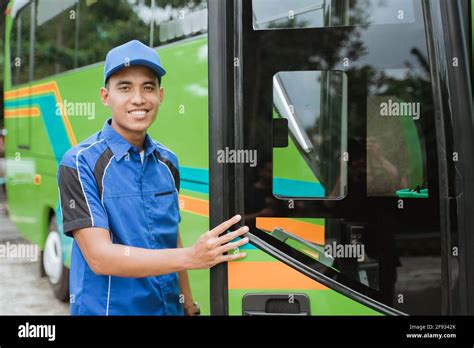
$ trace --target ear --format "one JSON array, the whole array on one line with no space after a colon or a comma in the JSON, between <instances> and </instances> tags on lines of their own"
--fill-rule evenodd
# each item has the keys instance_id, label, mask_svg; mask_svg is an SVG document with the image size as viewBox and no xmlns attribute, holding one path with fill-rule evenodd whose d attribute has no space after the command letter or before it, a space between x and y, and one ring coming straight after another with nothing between
<instances>
[{"instance_id":1,"label":"ear","mask_svg":"<svg viewBox=\"0 0 474 348\"><path fill-rule=\"evenodd\" d=\"M103 105L108 107L110 106L108 101L109 97L109 92L107 88L102 87L100 90L100 94L101 100L103 104Z\"/></svg>"},{"instance_id":2,"label":"ear","mask_svg":"<svg viewBox=\"0 0 474 348\"><path fill-rule=\"evenodd\" d=\"M162 87L160 87L159 92L159 104L162 104L164 97L164 88Z\"/></svg>"}]
</instances>

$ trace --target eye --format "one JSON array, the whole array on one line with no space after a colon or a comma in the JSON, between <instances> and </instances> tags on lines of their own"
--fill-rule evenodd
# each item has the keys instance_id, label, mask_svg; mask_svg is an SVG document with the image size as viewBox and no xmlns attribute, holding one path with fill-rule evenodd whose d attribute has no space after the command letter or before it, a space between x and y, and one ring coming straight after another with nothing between
<instances>
[{"instance_id":1,"label":"eye","mask_svg":"<svg viewBox=\"0 0 474 348\"><path fill-rule=\"evenodd\" d=\"M124 86L119 86L119 88L118 88L120 91L125 92L129 90L130 89L129 86L123 85Z\"/></svg>"},{"instance_id":2,"label":"eye","mask_svg":"<svg viewBox=\"0 0 474 348\"><path fill-rule=\"evenodd\" d=\"M145 91L154 91L155 89L155 87L151 85L147 85L146 87L145 85Z\"/></svg>"}]
</instances>

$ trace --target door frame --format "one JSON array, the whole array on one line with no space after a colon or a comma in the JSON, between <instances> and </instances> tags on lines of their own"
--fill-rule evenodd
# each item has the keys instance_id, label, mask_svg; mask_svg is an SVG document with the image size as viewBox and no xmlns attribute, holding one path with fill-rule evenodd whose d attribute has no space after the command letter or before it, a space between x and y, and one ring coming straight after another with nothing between
<instances>
[{"instance_id":1,"label":"door frame","mask_svg":"<svg viewBox=\"0 0 474 348\"><path fill-rule=\"evenodd\" d=\"M233 120L234 110L234 89L232 72L233 58L229 52L233 52L233 36L228 34L233 32L233 26L234 10L232 1L208 0L208 11L209 101L209 174L210 178L209 193L209 216L210 230L235 214L234 199L234 167L230 164L217 162L217 149L232 148L234 139L232 131L234 124ZM228 315L228 288L227 263L222 263L210 268L210 309L211 315Z\"/></svg>"},{"instance_id":2,"label":"door frame","mask_svg":"<svg viewBox=\"0 0 474 348\"><path fill-rule=\"evenodd\" d=\"M472 125L472 93L470 81L470 65L466 30L470 27L465 23L462 12L468 10L468 2L461 0L423 0L427 25L431 34L428 38L428 48L431 59L431 71L437 129L437 148L438 154L441 228L443 241L442 256L443 314L474 315L474 298L468 295L474 293L474 253L468 249L474 245L474 235L471 230L474 225L474 215L472 211L474 204L474 165L471 152L474 147L474 128L466 125ZM457 69L452 68L452 57L459 57L459 65ZM460 161L453 161L454 152L458 153ZM453 255L453 247L458 247L458 256ZM432 20L433 15L441 17L441 20Z\"/></svg>"}]
</instances>

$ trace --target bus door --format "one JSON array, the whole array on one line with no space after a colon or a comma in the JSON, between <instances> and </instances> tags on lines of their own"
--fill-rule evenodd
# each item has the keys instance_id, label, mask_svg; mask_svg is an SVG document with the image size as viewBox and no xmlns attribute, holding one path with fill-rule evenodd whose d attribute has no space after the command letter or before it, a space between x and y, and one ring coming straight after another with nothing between
<instances>
[{"instance_id":1,"label":"bus door","mask_svg":"<svg viewBox=\"0 0 474 348\"><path fill-rule=\"evenodd\" d=\"M33 106L28 88L30 88L33 79L34 63L34 53L35 19L35 2L25 2L14 6L14 26L12 27L11 40L11 80L13 86L20 85L25 88L18 92L24 97L19 98L6 92L5 107L7 117L14 118L15 124L16 134L12 135L16 138L16 145L19 150L29 150L31 139L31 117L37 117L39 112L38 108ZM14 99L14 101L9 101L9 99Z\"/></svg>"},{"instance_id":2,"label":"bus door","mask_svg":"<svg viewBox=\"0 0 474 348\"><path fill-rule=\"evenodd\" d=\"M214 267L211 271L211 313L236 315L405 314L439 314L448 312L448 290L446 284L447 250L441 226L437 141L426 3L416 0L393 1L299 0L243 0L225 4L210 1L210 74L219 74L219 78L210 78L210 120L211 226L236 213L243 213L245 225L250 227L250 246L244 248L247 254L245 259Z\"/></svg>"}]
</instances>

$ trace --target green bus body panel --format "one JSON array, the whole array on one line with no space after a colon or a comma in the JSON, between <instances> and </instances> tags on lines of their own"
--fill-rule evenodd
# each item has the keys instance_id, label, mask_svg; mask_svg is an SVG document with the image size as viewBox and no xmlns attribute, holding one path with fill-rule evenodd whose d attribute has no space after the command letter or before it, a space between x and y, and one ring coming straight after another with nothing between
<instances>
[{"instance_id":1,"label":"green bus body panel","mask_svg":"<svg viewBox=\"0 0 474 348\"><path fill-rule=\"evenodd\" d=\"M381 315L381 314L328 288L322 289L300 289L292 287L285 279L282 279L282 284L288 284L288 289L281 288L275 289L270 288L246 289L239 289L229 288L228 294L229 296L229 315L243 315L243 310L242 305L243 299L246 294L283 294L287 295L296 294L303 294L307 295L310 301L311 311L311 315ZM276 263L281 262L268 254L252 246L249 247L245 246L241 249L248 255L243 259L232 262L237 263L254 262L271 263ZM304 218L291 219L315 225L324 226L324 219ZM288 240L286 243L291 246L298 244ZM250 274L245 276L250 277L254 276Z\"/></svg>"},{"instance_id":2,"label":"green bus body panel","mask_svg":"<svg viewBox=\"0 0 474 348\"><path fill-rule=\"evenodd\" d=\"M286 289L229 289L229 313L232 315L243 315L242 304L243 297L247 294L253 294L266 293L291 295L292 294L305 294L310 298L311 311L311 315L381 315L381 314L361 304L346 297L331 289L314 290L290 288ZM244 250L247 254L247 258L234 262L280 262L263 251L256 249L253 250Z\"/></svg>"}]
</instances>

